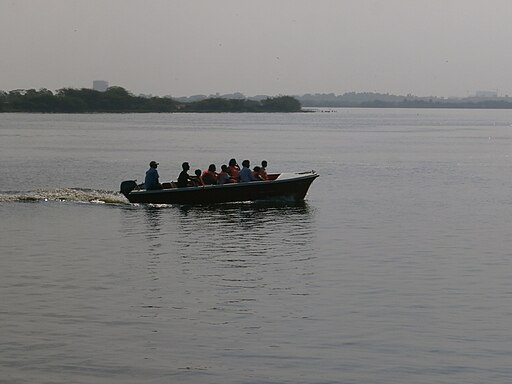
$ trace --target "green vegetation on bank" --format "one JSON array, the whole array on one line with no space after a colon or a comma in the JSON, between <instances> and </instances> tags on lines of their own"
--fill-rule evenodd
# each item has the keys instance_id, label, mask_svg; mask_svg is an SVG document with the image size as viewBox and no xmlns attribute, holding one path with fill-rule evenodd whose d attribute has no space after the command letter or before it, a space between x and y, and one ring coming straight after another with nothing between
<instances>
[{"instance_id":1,"label":"green vegetation on bank","mask_svg":"<svg viewBox=\"0 0 512 384\"><path fill-rule=\"evenodd\" d=\"M259 100L212 98L191 102L181 102L169 97L151 97L135 96L122 87L110 87L104 92L84 88L80 89L66 88L58 90L54 93L47 89L16 90L8 92L0 91L0 112L30 112L53 113L136 113L159 112L301 112L301 104L296 98L289 96L269 97Z\"/></svg>"},{"instance_id":2,"label":"green vegetation on bank","mask_svg":"<svg viewBox=\"0 0 512 384\"><path fill-rule=\"evenodd\" d=\"M336 95L332 93L326 94L307 94L300 96L296 96L303 107L346 107L379 108L437 108L482 109L512 109L512 97L492 95L493 96L484 96L452 97L447 98L430 96L426 97L422 97L411 95L397 95L367 92L359 93L353 92L349 92L341 95Z\"/></svg>"},{"instance_id":3,"label":"green vegetation on bank","mask_svg":"<svg viewBox=\"0 0 512 384\"><path fill-rule=\"evenodd\" d=\"M461 98L456 97L448 98L430 96L420 97L409 94L405 96L367 92L360 93L350 92L341 95L329 94L311 94L271 97L264 95L246 97L240 93L221 95L198 95L187 97L172 97L136 96L122 87L114 86L102 92L86 88L79 89L65 88L53 92L47 89L12 90L8 92L0 91L0 112L80 113L98 113L197 112L205 113L214 112L301 112L303 107L333 108L337 107L366 108L454 108L477 109L512 109L512 96L478 95Z\"/></svg>"}]
</instances>

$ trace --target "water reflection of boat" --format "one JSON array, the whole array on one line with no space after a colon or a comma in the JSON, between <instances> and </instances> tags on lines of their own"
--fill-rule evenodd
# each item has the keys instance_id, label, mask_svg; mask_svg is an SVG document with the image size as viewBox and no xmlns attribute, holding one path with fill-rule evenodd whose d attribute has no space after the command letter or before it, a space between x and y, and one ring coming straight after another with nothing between
<instances>
[{"instance_id":1,"label":"water reflection of boat","mask_svg":"<svg viewBox=\"0 0 512 384\"><path fill-rule=\"evenodd\" d=\"M246 201L303 201L311 184L319 176L315 171L299 173L285 173L268 175L270 180L218 185L210 185L198 187L174 188L167 188L160 190L150 190L138 189L137 183L133 180L123 181L120 188L123 195L132 203L173 204L204 204Z\"/></svg>"}]
</instances>

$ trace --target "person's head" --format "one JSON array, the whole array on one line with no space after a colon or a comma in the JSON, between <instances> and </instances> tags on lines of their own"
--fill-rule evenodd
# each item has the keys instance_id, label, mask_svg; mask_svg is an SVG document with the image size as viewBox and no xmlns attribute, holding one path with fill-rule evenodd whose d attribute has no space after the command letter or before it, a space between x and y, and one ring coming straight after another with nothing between
<instances>
[{"instance_id":1,"label":"person's head","mask_svg":"<svg viewBox=\"0 0 512 384\"><path fill-rule=\"evenodd\" d=\"M259 173L261 169L259 166L255 166L253 169L253 170L255 173Z\"/></svg>"},{"instance_id":2,"label":"person's head","mask_svg":"<svg viewBox=\"0 0 512 384\"><path fill-rule=\"evenodd\" d=\"M187 162L183 162L182 164L182 168L184 171L188 171L190 168L189 163Z\"/></svg>"},{"instance_id":3,"label":"person's head","mask_svg":"<svg viewBox=\"0 0 512 384\"><path fill-rule=\"evenodd\" d=\"M216 167L215 164L210 164L208 168L209 173L210 172L214 172L216 171Z\"/></svg>"},{"instance_id":4,"label":"person's head","mask_svg":"<svg viewBox=\"0 0 512 384\"><path fill-rule=\"evenodd\" d=\"M194 172L195 175L199 177L201 176L202 172L200 169L196 169Z\"/></svg>"},{"instance_id":5,"label":"person's head","mask_svg":"<svg viewBox=\"0 0 512 384\"><path fill-rule=\"evenodd\" d=\"M153 168L157 168L157 167L159 163L155 161L151 161L149 164L150 167Z\"/></svg>"},{"instance_id":6,"label":"person's head","mask_svg":"<svg viewBox=\"0 0 512 384\"><path fill-rule=\"evenodd\" d=\"M236 159L233 158L229 160L229 166L236 166L237 162L236 163Z\"/></svg>"},{"instance_id":7,"label":"person's head","mask_svg":"<svg viewBox=\"0 0 512 384\"><path fill-rule=\"evenodd\" d=\"M264 169L265 168L267 167L267 161L266 160L262 160L261 165Z\"/></svg>"},{"instance_id":8,"label":"person's head","mask_svg":"<svg viewBox=\"0 0 512 384\"><path fill-rule=\"evenodd\" d=\"M221 169L222 171L227 173L228 171L228 166L224 164L221 166Z\"/></svg>"},{"instance_id":9,"label":"person's head","mask_svg":"<svg viewBox=\"0 0 512 384\"><path fill-rule=\"evenodd\" d=\"M248 167L246 168L250 167L250 161L248 160L243 160L242 165L244 167Z\"/></svg>"}]
</instances>

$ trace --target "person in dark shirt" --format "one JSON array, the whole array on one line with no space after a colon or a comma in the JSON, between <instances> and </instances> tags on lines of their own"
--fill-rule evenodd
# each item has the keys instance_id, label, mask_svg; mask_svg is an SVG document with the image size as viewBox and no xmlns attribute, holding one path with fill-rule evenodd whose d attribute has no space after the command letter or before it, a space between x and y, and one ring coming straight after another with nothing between
<instances>
[{"instance_id":1,"label":"person in dark shirt","mask_svg":"<svg viewBox=\"0 0 512 384\"><path fill-rule=\"evenodd\" d=\"M177 182L177 187L180 188L191 186L192 185L188 182L192 182L192 180L188 173L188 170L190 170L190 167L188 162L184 162L183 164L182 162L182 170L180 174L179 175Z\"/></svg>"}]
</instances>

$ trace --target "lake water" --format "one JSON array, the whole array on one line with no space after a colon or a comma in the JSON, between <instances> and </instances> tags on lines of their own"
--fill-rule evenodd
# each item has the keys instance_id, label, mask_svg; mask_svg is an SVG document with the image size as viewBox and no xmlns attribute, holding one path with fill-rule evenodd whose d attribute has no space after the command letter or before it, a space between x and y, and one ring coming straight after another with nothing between
<instances>
[{"instance_id":1,"label":"lake water","mask_svg":"<svg viewBox=\"0 0 512 384\"><path fill-rule=\"evenodd\" d=\"M108 114L74 115L0 114L0 383L120 383L303 383L510 383L512 379L512 166L512 110L417 110L337 109L299 114ZM143 177L150 160L157 160L162 181L177 178L182 161L189 161L192 169L224 164L231 158L269 161L268 172L316 170L321 176L313 183L304 204L288 206L244 203L202 207L130 205L117 191L122 180Z\"/></svg>"}]
</instances>

